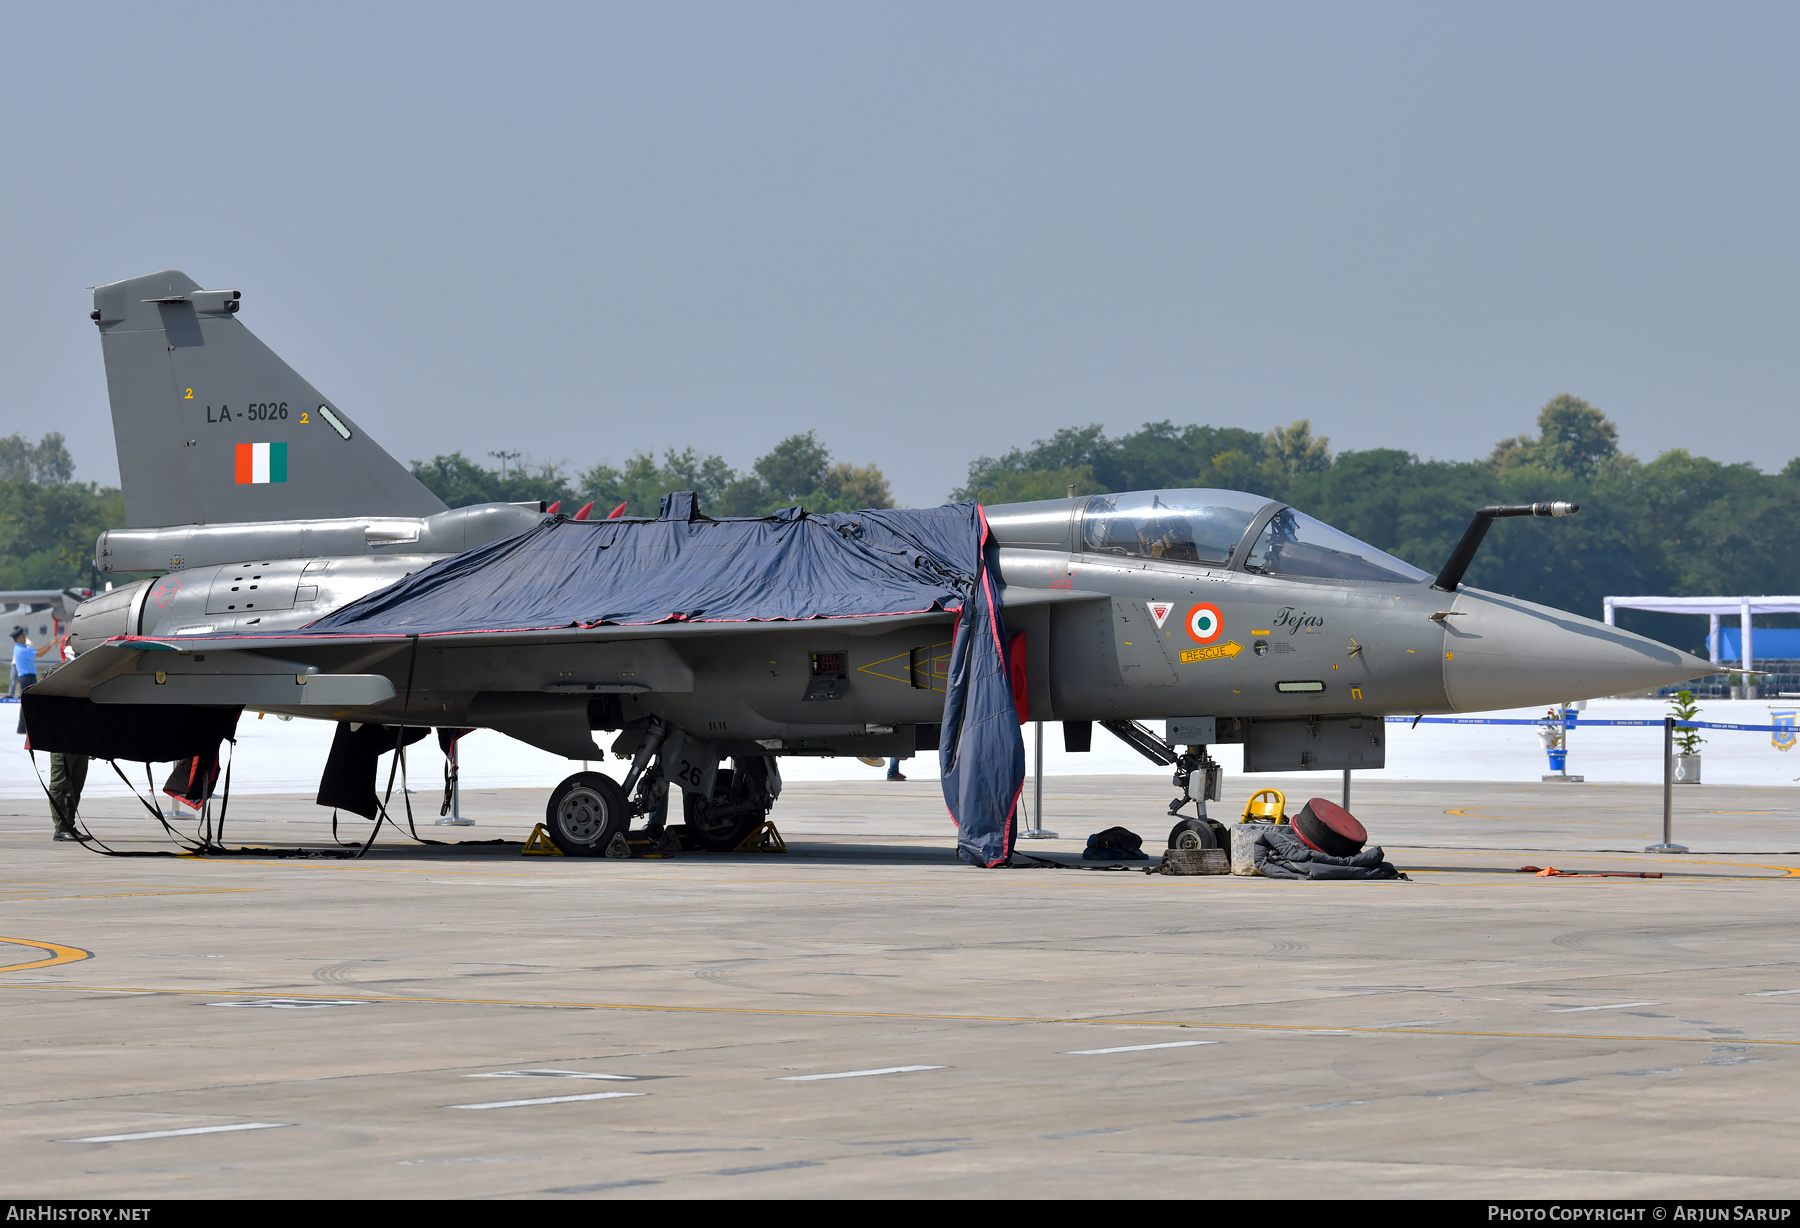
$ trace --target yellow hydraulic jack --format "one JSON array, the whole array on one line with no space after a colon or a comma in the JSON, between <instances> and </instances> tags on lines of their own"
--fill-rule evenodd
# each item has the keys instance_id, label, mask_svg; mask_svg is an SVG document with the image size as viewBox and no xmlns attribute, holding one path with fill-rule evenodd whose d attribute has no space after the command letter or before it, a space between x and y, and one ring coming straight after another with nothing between
<instances>
[{"instance_id":1,"label":"yellow hydraulic jack","mask_svg":"<svg viewBox=\"0 0 1800 1228\"><path fill-rule=\"evenodd\" d=\"M736 847L735 852L752 852L787 853L787 847L773 821L764 821L760 826L748 834L742 842Z\"/></svg>"},{"instance_id":2,"label":"yellow hydraulic jack","mask_svg":"<svg viewBox=\"0 0 1800 1228\"><path fill-rule=\"evenodd\" d=\"M544 824L538 823L528 838L522 850L523 856L555 856L560 857L565 855L549 837Z\"/></svg>"}]
</instances>

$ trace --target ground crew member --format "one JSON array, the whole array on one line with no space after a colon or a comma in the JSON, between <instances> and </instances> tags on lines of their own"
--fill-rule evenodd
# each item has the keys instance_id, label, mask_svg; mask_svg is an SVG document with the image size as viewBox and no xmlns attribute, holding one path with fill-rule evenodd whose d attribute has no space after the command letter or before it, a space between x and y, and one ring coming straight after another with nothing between
<instances>
[{"instance_id":1,"label":"ground crew member","mask_svg":"<svg viewBox=\"0 0 1800 1228\"><path fill-rule=\"evenodd\" d=\"M89 766L88 756L74 754L52 753L50 757L51 767L48 791L55 828L54 837L55 841L85 841L88 837L79 832L76 825L79 803Z\"/></svg>"},{"instance_id":2,"label":"ground crew member","mask_svg":"<svg viewBox=\"0 0 1800 1228\"><path fill-rule=\"evenodd\" d=\"M38 682L36 653L26 637L24 626L15 626L12 632L13 646L12 658L13 694L22 697L17 732L24 735L26 729L22 701L23 690Z\"/></svg>"}]
</instances>

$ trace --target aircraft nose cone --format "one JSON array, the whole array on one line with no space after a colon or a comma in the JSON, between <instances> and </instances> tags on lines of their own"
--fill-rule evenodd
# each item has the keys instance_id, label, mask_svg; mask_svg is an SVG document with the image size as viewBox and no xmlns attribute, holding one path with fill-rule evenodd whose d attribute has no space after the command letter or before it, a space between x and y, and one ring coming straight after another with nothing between
<instances>
[{"instance_id":1,"label":"aircraft nose cone","mask_svg":"<svg viewBox=\"0 0 1800 1228\"><path fill-rule=\"evenodd\" d=\"M1704 659L1615 627L1532 603L1477 590L1462 589L1449 609L1455 613L1444 620L1444 678L1447 697L1455 711L1474 711L1542 705L1648 689L1714 672L1718 668Z\"/></svg>"}]
</instances>

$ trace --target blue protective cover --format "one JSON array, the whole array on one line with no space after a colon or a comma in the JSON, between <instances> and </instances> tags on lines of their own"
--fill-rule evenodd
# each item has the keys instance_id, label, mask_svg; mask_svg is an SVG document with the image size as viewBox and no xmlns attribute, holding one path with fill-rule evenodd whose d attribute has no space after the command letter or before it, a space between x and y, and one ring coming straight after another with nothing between
<instances>
[{"instance_id":1,"label":"blue protective cover","mask_svg":"<svg viewBox=\"0 0 1800 1228\"><path fill-rule=\"evenodd\" d=\"M307 633L426 636L691 621L804 620L960 609L982 566L980 509L973 502L930 509L816 515L794 507L769 518L713 520L693 517L690 497L668 496L670 515L658 520L575 521L549 518L535 529L455 555L341 608L307 626Z\"/></svg>"},{"instance_id":2,"label":"blue protective cover","mask_svg":"<svg viewBox=\"0 0 1800 1228\"><path fill-rule=\"evenodd\" d=\"M1009 674L1005 647L1008 639L1000 608L996 567L989 566L986 519L978 510L983 556L971 599L964 603L953 643L940 736L941 781L947 806L958 827L958 856L986 868L1005 864L1012 855L1016 837L1016 809L1023 783L1025 762L1019 712Z\"/></svg>"},{"instance_id":3,"label":"blue protective cover","mask_svg":"<svg viewBox=\"0 0 1800 1228\"><path fill-rule=\"evenodd\" d=\"M996 568L990 565L985 517L974 502L927 509L814 515L796 507L764 519L709 520L695 515L691 493L666 496L661 519L587 522L551 518L532 530L446 559L309 624L306 634L449 636L459 634L677 622L743 622L861 617L940 610L961 612L953 646L940 739L942 784L963 859L982 866L1002 865L1014 850L1016 805L1024 777L1024 750L1007 665Z\"/></svg>"}]
</instances>

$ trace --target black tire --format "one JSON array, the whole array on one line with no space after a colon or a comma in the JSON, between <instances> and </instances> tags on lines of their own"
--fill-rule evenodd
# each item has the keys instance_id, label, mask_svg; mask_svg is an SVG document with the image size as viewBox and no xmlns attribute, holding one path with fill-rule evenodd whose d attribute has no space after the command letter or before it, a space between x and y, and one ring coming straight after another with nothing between
<instances>
[{"instance_id":1,"label":"black tire","mask_svg":"<svg viewBox=\"0 0 1800 1228\"><path fill-rule=\"evenodd\" d=\"M764 815L761 809L754 807L747 812L719 819L712 818L710 807L692 792L683 792L684 816L687 828L687 839L703 850L715 852L732 852L762 822ZM747 796L737 796L742 791L733 788L736 778L732 769L720 768L716 776L713 797L719 805L735 805L747 800Z\"/></svg>"},{"instance_id":2,"label":"black tire","mask_svg":"<svg viewBox=\"0 0 1800 1228\"><path fill-rule=\"evenodd\" d=\"M1223 847L1211 821L1197 818L1186 818L1175 824L1170 833L1168 843L1169 848L1199 850Z\"/></svg>"},{"instance_id":3,"label":"black tire","mask_svg":"<svg viewBox=\"0 0 1800 1228\"><path fill-rule=\"evenodd\" d=\"M1229 830L1225 824L1217 820L1208 819L1206 821L1213 831L1216 841L1216 847L1229 852L1231 845Z\"/></svg>"},{"instance_id":4,"label":"black tire","mask_svg":"<svg viewBox=\"0 0 1800 1228\"><path fill-rule=\"evenodd\" d=\"M627 830L628 818L624 795L616 783L600 772L583 772L571 776L559 784L552 794L546 808L545 827L552 841L566 856L603 857L614 836Z\"/></svg>"}]
</instances>

